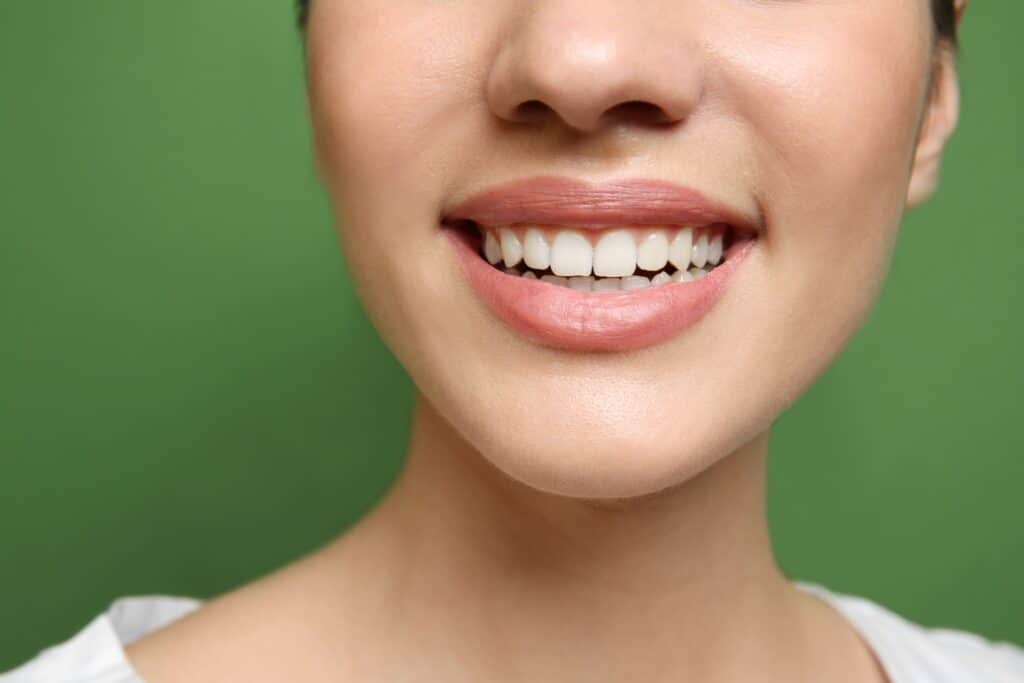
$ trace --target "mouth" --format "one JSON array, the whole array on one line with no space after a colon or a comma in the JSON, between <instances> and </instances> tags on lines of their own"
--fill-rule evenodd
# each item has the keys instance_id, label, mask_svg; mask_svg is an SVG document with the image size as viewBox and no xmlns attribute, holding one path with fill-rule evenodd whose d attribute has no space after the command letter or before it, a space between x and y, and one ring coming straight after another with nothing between
<instances>
[{"instance_id":1,"label":"mouth","mask_svg":"<svg viewBox=\"0 0 1024 683\"><path fill-rule=\"evenodd\" d=\"M757 223L691 189L659 181L630 180L601 185L548 176L498 187L465 200L442 217L442 226L456 248L462 270L473 289L497 317L528 338L542 345L572 351L626 351L646 347L671 338L702 319L720 298L725 286L757 240Z\"/></svg>"}]
</instances>

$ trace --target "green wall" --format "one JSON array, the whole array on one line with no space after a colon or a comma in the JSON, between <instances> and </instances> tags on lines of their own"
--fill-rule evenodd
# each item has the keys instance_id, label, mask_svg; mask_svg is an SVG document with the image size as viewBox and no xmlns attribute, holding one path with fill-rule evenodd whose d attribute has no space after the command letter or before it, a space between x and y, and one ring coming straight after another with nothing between
<instances>
[{"instance_id":1,"label":"green wall","mask_svg":"<svg viewBox=\"0 0 1024 683\"><path fill-rule=\"evenodd\" d=\"M409 382L371 330L349 286L324 199L313 181L303 98L302 62L289 2L95 0L57 3L4 1L0 13L0 671L67 637L118 595L160 592L208 597L271 570L340 532L373 504L400 466L411 399ZM1024 52L1017 41L1024 3L974 2L964 39L964 123L950 151L942 195L907 220L884 297L846 355L780 423L773 447L770 511L782 564L789 574L876 599L919 622L954 626L1024 643L1024 435L1020 261L1024 244L1021 181Z\"/></svg>"}]
</instances>

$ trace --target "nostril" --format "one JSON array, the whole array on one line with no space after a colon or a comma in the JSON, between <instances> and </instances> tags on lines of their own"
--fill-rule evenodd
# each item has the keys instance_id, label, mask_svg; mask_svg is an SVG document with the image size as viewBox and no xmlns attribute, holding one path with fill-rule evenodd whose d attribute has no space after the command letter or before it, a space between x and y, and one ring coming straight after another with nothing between
<instances>
[{"instance_id":1,"label":"nostril","mask_svg":"<svg viewBox=\"0 0 1024 683\"><path fill-rule=\"evenodd\" d=\"M644 100L633 100L620 102L602 111L596 119L586 120L580 116L572 116L568 109L560 111L540 99L531 99L522 102L515 107L509 118L514 122L528 124L542 124L552 120L562 119L574 127L591 129L610 124L630 124L644 127L659 126L675 123L676 119L660 106Z\"/></svg>"},{"instance_id":2,"label":"nostril","mask_svg":"<svg viewBox=\"0 0 1024 683\"><path fill-rule=\"evenodd\" d=\"M555 116L555 112L551 107L540 100L533 99L521 103L516 107L513 113L513 117L515 121L526 123L539 123Z\"/></svg>"},{"instance_id":3,"label":"nostril","mask_svg":"<svg viewBox=\"0 0 1024 683\"><path fill-rule=\"evenodd\" d=\"M607 121L619 123L628 122L646 126L664 125L676 121L664 109L652 103L639 100L632 100L617 104L605 111L601 118Z\"/></svg>"}]
</instances>

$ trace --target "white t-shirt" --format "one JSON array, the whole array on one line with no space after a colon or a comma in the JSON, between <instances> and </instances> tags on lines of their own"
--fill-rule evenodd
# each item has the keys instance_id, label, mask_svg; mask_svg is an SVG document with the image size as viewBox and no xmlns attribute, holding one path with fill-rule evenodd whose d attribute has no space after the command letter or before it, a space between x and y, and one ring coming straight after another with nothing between
<instances>
[{"instance_id":1,"label":"white t-shirt","mask_svg":"<svg viewBox=\"0 0 1024 683\"><path fill-rule=\"evenodd\" d=\"M817 584L797 581L795 585L822 598L843 614L877 656L892 683L1024 683L1024 649L1006 642L992 642L971 633L948 629L926 628L912 623L881 606L864 598L833 592ZM9 673L0 674L0 683L145 683L131 667L124 653L124 645L164 626L198 608L202 602L193 598L162 596L131 596L118 599L69 640L41 651L35 658Z\"/></svg>"}]
</instances>

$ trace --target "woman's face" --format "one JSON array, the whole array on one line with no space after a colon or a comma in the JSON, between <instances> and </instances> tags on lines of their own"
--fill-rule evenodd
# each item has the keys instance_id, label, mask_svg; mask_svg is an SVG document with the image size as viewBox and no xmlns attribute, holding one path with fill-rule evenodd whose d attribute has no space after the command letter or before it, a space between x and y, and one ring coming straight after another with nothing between
<instances>
[{"instance_id":1,"label":"woman's face","mask_svg":"<svg viewBox=\"0 0 1024 683\"><path fill-rule=\"evenodd\" d=\"M370 317L427 400L480 455L511 476L537 489L586 498L626 497L653 492L683 481L758 436L815 379L859 326L881 286L907 197L931 183L923 156L943 141L956 113L941 118L928 88L937 55L928 0L750 1L482 0L315 0L308 38L311 108L320 176L330 192L349 268ZM516 264L524 247L533 273L569 277L595 267L610 291L582 292L553 279L508 274L489 264L475 240L486 231L506 238L488 251ZM725 261L702 280L680 275L706 260L699 236L724 233ZM633 276L666 272L648 287Z\"/></svg>"}]
</instances>

